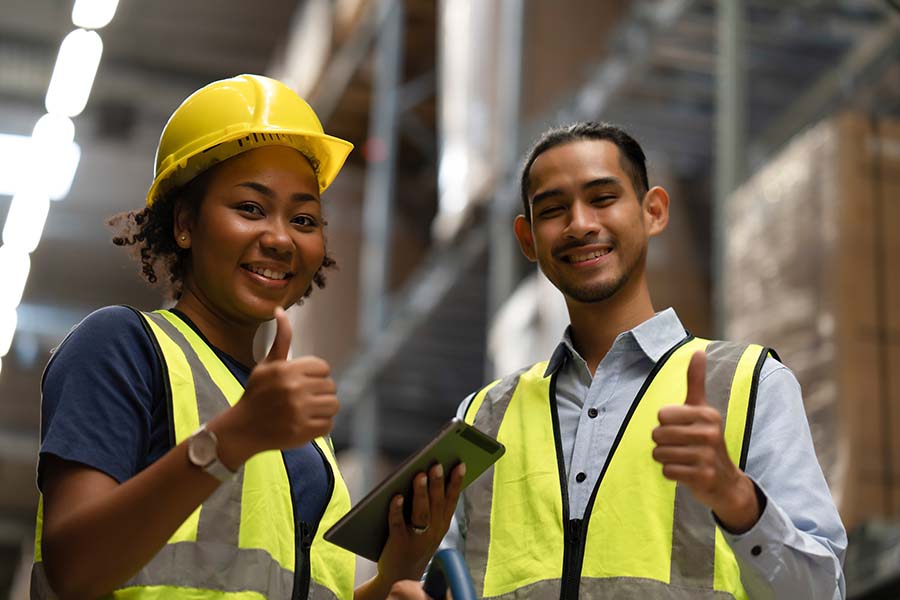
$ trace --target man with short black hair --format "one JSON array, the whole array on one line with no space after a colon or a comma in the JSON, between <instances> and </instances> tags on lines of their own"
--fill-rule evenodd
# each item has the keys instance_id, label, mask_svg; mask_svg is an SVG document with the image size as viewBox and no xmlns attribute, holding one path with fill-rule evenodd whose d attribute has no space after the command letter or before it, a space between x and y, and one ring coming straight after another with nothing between
<instances>
[{"instance_id":1,"label":"man with short black hair","mask_svg":"<svg viewBox=\"0 0 900 600\"><path fill-rule=\"evenodd\" d=\"M673 310L654 311L645 273L648 242L668 225L669 196L663 188L649 186L641 145L618 127L600 123L580 123L546 132L530 151L522 173L523 214L515 219L515 234L523 252L564 295L571 323L551 358L488 385L461 404L459 415L506 444L507 453L493 468L465 491L445 545L463 550L480 598L788 598L792 600L845 598L842 562L847 538L814 453L798 382L769 348L699 339L687 333Z\"/></svg>"}]
</instances>

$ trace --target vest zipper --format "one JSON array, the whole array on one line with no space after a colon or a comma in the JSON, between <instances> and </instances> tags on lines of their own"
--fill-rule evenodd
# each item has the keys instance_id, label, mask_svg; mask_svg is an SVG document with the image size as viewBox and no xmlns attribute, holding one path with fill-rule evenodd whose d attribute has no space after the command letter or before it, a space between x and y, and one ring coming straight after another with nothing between
<instances>
[{"instance_id":1,"label":"vest zipper","mask_svg":"<svg viewBox=\"0 0 900 600\"><path fill-rule=\"evenodd\" d=\"M573 519L567 521L564 536L564 552L563 575L561 589L561 600L577 600L579 593L580 582L585 548L586 529L583 519Z\"/></svg>"},{"instance_id":2,"label":"vest zipper","mask_svg":"<svg viewBox=\"0 0 900 600\"><path fill-rule=\"evenodd\" d=\"M553 427L562 502L562 511L564 534L564 547L563 564L561 577L560 600L578 600L582 565L585 545L584 534L586 530L581 519L570 519L567 477L561 441L559 418L555 392L556 384L556 371L551 378L549 400L551 416Z\"/></svg>"},{"instance_id":3,"label":"vest zipper","mask_svg":"<svg viewBox=\"0 0 900 600\"><path fill-rule=\"evenodd\" d=\"M298 554L295 563L295 568L294 587L292 597L295 600L304 600L309 597L310 577L311 572L310 561L310 550L315 533L310 531L310 527L306 522L300 521L295 529L297 535L299 539L296 545Z\"/></svg>"},{"instance_id":4,"label":"vest zipper","mask_svg":"<svg viewBox=\"0 0 900 600\"><path fill-rule=\"evenodd\" d=\"M299 553L295 562L295 574L293 596L293 600L304 600L308 598L311 578L311 547L321 521L321 519L312 526L302 521L296 529L299 538ZM314 440L311 443L321 457L328 477L328 486L326 510L331 501L335 485L335 476L330 463L322 450ZM302 572L299 577L297 567L302 559Z\"/></svg>"}]
</instances>

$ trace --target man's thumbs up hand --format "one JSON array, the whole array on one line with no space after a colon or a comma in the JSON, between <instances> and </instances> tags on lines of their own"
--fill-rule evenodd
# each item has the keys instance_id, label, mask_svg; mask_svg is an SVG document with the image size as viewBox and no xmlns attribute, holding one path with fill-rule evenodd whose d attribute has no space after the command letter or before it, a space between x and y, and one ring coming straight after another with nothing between
<instances>
[{"instance_id":1,"label":"man's thumbs up hand","mask_svg":"<svg viewBox=\"0 0 900 600\"><path fill-rule=\"evenodd\" d=\"M652 457L662 465L664 476L687 486L699 501L710 508L730 532L739 533L750 529L759 518L760 509L753 482L733 463L728 455L724 437L724 425L722 417L716 409L708 405L705 388L706 353L698 350L691 358L687 373L687 391L683 404L672 404L661 409L658 414L660 426L654 429L652 437L656 445Z\"/></svg>"},{"instance_id":2,"label":"man's thumbs up hand","mask_svg":"<svg viewBox=\"0 0 900 600\"><path fill-rule=\"evenodd\" d=\"M706 368L706 353L702 351L697 351L692 356L689 365L687 375L687 392L685 401L685 405L690 406L706 406L705 378Z\"/></svg>"}]
</instances>

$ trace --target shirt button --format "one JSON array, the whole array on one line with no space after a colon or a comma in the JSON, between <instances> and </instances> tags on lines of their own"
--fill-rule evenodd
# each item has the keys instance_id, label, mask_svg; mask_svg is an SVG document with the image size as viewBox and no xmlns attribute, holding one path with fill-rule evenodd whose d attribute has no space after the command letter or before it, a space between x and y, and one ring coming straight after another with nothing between
<instances>
[{"instance_id":1,"label":"shirt button","mask_svg":"<svg viewBox=\"0 0 900 600\"><path fill-rule=\"evenodd\" d=\"M586 478L586 474L583 472L579 472L576 476L576 482L580 483L584 481Z\"/></svg>"},{"instance_id":2,"label":"shirt button","mask_svg":"<svg viewBox=\"0 0 900 600\"><path fill-rule=\"evenodd\" d=\"M597 417L598 415L598 410L595 408L590 408L588 411L588 416L592 419Z\"/></svg>"},{"instance_id":3,"label":"shirt button","mask_svg":"<svg viewBox=\"0 0 900 600\"><path fill-rule=\"evenodd\" d=\"M756 545L751 548L751 554L754 556L758 556L761 554L762 550L760 546Z\"/></svg>"}]
</instances>

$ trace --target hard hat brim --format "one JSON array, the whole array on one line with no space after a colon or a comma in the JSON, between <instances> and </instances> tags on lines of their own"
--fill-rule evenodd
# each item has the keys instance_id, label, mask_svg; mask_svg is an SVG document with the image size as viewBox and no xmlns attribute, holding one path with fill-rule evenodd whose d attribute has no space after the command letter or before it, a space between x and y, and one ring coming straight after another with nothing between
<instances>
[{"instance_id":1,"label":"hard hat brim","mask_svg":"<svg viewBox=\"0 0 900 600\"><path fill-rule=\"evenodd\" d=\"M309 159L316 173L320 195L328 188L337 176L354 146L348 141L323 133L304 131L295 132L279 129L272 131L249 131L243 130L226 137L216 139L206 147L202 147L183 159L167 166L154 180L147 194L146 201L148 207L172 190L182 186L214 165L234 157L244 152L265 146L280 145L294 148Z\"/></svg>"}]
</instances>

